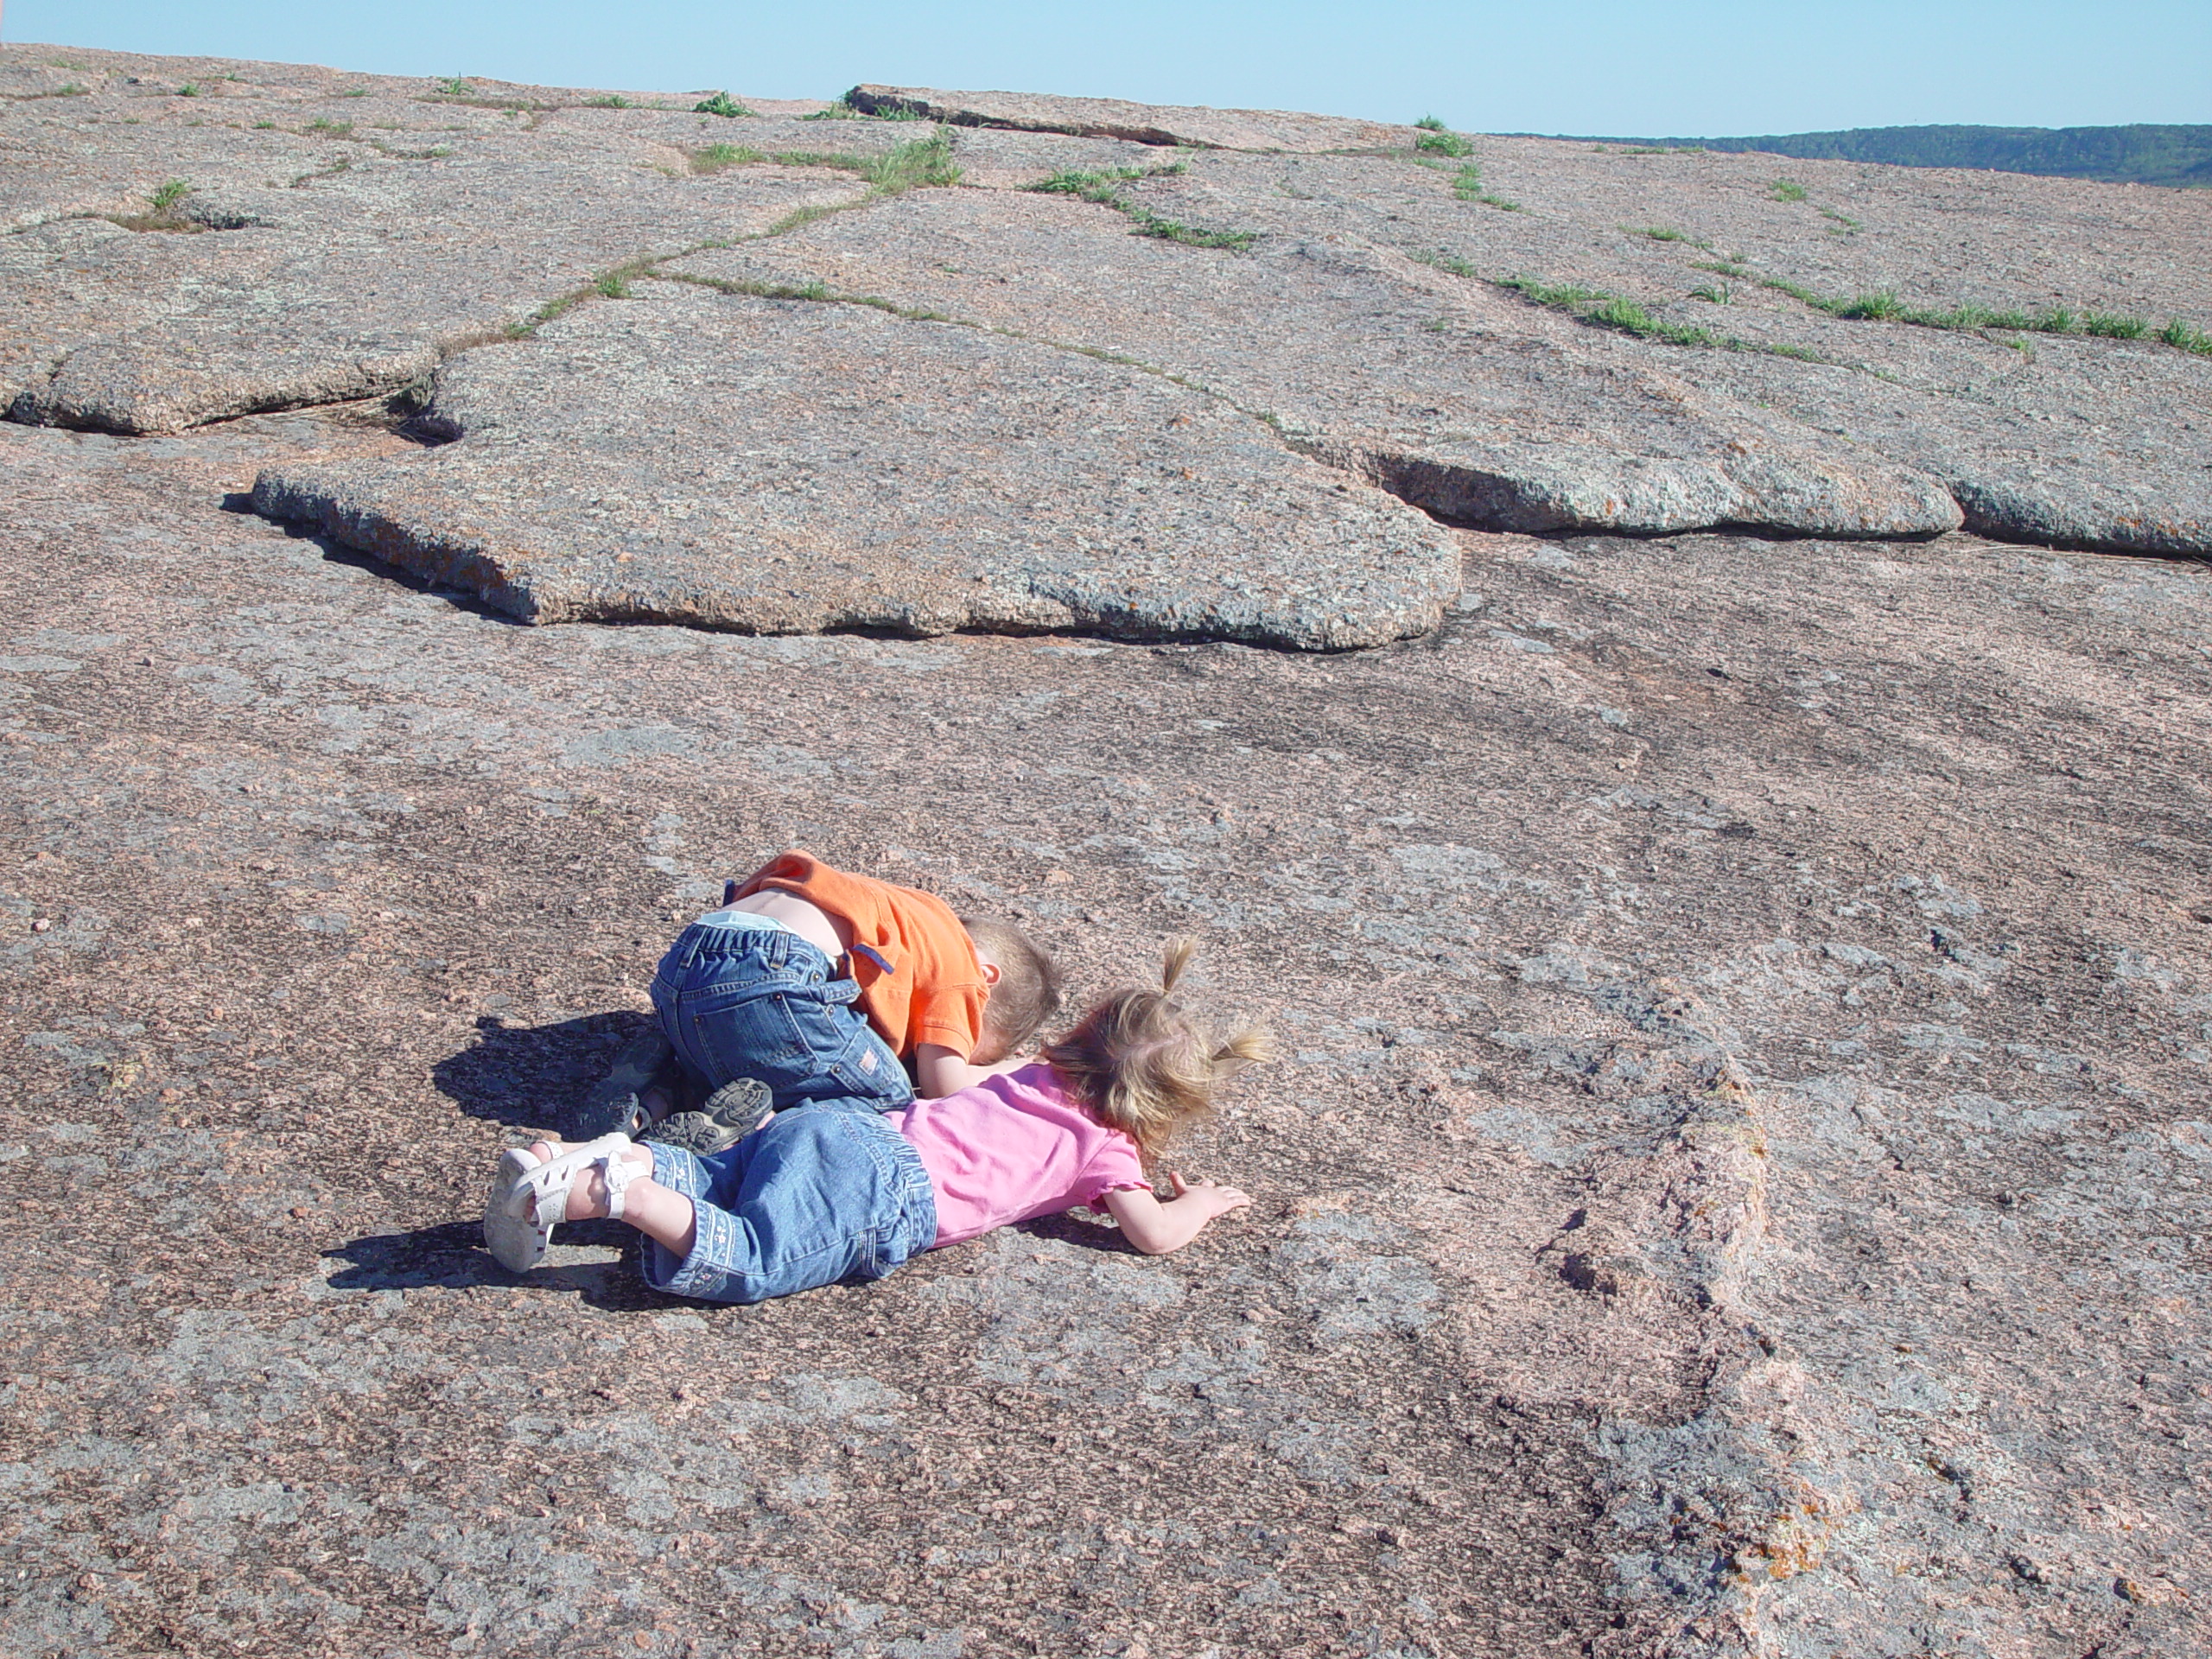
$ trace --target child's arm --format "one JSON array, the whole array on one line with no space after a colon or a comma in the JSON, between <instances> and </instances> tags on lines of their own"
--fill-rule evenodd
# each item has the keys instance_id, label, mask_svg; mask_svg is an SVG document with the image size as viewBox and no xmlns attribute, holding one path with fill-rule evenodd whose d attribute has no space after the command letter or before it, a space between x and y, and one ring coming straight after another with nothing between
<instances>
[{"instance_id":1,"label":"child's arm","mask_svg":"<svg viewBox=\"0 0 2212 1659\"><path fill-rule=\"evenodd\" d=\"M1010 1056L990 1065L980 1066L950 1047L927 1043L918 1045L914 1052L917 1092L922 1098L935 1099L961 1091L989 1077L1014 1071L1031 1063L1027 1058Z\"/></svg>"},{"instance_id":2,"label":"child's arm","mask_svg":"<svg viewBox=\"0 0 2212 1659\"><path fill-rule=\"evenodd\" d=\"M1168 1254L1191 1241L1211 1218L1249 1205L1252 1200L1246 1192L1205 1179L1191 1185L1177 1172L1169 1176L1175 1196L1163 1204L1150 1189L1118 1189L1104 1195L1108 1209L1135 1249L1148 1255Z\"/></svg>"}]
</instances>

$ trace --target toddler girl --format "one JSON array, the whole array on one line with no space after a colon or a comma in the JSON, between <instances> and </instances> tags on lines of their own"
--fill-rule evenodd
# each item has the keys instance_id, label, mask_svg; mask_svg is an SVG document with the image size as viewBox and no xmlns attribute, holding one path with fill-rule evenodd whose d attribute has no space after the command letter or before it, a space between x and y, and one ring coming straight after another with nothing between
<instances>
[{"instance_id":1,"label":"toddler girl","mask_svg":"<svg viewBox=\"0 0 2212 1659\"><path fill-rule=\"evenodd\" d=\"M646 1235L640 1269L648 1284L673 1294L709 1300L753 1302L853 1277L880 1279L920 1250L963 1241L1014 1221L1086 1205L1111 1213L1134 1247L1150 1255L1179 1249L1211 1219L1250 1203L1242 1191L1171 1174L1172 1198L1156 1197L1143 1171L1181 1122L1207 1109L1216 1084L1267 1053L1263 1036L1249 1029L1217 1036L1195 1020L1173 995L1193 947L1180 940L1168 947L1160 989L1124 989L1096 1006L1036 1063L999 1071L958 1092L885 1114L865 1103L830 1099L779 1112L735 1146L705 1158L660 1143L637 1147L618 1134L572 1147L550 1141L503 1154L486 1211L486 1241L503 1265L519 1271L541 1261L555 1224L612 1215Z\"/></svg>"}]
</instances>

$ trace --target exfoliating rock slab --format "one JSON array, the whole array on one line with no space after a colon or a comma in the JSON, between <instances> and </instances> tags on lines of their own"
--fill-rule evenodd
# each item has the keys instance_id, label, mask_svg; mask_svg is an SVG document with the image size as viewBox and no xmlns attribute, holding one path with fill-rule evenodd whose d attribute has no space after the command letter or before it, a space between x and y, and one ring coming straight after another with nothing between
<instances>
[{"instance_id":1,"label":"exfoliating rock slab","mask_svg":"<svg viewBox=\"0 0 2212 1659\"><path fill-rule=\"evenodd\" d=\"M959 126L979 126L1128 141L1153 146L1304 152L1370 149L1410 149L1423 134L1416 128L1356 119L1289 112L1143 105L1116 99L1058 97L997 92L951 92L864 84L847 93L848 105L864 112L925 117Z\"/></svg>"},{"instance_id":2,"label":"exfoliating rock slab","mask_svg":"<svg viewBox=\"0 0 2212 1659\"><path fill-rule=\"evenodd\" d=\"M389 393L427 376L443 354L524 323L537 308L624 263L761 232L795 210L856 200L867 187L843 173L750 167L709 176L668 175L627 138L569 134L555 140L512 135L497 149L410 161L373 155L302 188L214 190L186 199L183 211L232 227L195 234L130 232L101 219L48 223L0 242L0 286L22 296L0 316L0 386L16 421L156 434L248 412Z\"/></svg>"},{"instance_id":3,"label":"exfoliating rock slab","mask_svg":"<svg viewBox=\"0 0 2212 1659\"><path fill-rule=\"evenodd\" d=\"M1656 534L1732 523L1824 536L1910 536L1956 529L1961 512L1942 484L1915 468L1876 458L1747 401L1693 387L1624 340L1592 332L1391 252L1343 238L1267 238L1246 253L1133 235L1123 217L1061 195L942 191L889 204L867 216L821 221L769 242L704 253L674 268L723 282L796 287L815 283L1071 346L1131 358L1262 415L1302 450L1376 481L1440 517L1485 528L1528 531L1605 529Z\"/></svg>"},{"instance_id":4,"label":"exfoliating rock slab","mask_svg":"<svg viewBox=\"0 0 2212 1659\"><path fill-rule=\"evenodd\" d=\"M526 344L472 353L443 373L428 420L459 440L411 460L270 470L257 481L254 504L264 514L315 524L340 540L533 621L655 620L764 633L858 626L931 634L966 628L1079 629L1141 638L1224 638L1311 649L1370 645L1431 630L1459 584L1459 557L1444 531L1395 500L1287 451L1262 422L1141 370L976 329L893 317L871 308L734 296L672 283L645 283L631 301L588 305Z\"/></svg>"}]
</instances>

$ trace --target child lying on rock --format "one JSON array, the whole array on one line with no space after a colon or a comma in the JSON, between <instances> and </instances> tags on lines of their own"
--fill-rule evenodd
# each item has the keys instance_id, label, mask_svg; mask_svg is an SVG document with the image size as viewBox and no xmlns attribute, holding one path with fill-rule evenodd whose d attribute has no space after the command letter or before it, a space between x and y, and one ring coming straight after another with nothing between
<instances>
[{"instance_id":1,"label":"child lying on rock","mask_svg":"<svg viewBox=\"0 0 2212 1659\"><path fill-rule=\"evenodd\" d=\"M788 851L728 890L723 906L688 927L664 958L652 984L658 1035L617 1068L652 1082L635 1107L625 1100L591 1127L639 1130L668 1115L678 1092L706 1095L710 1110L651 1134L702 1154L721 1150L770 1110L842 1097L893 1110L922 1096L948 1096L1005 1068L1060 1005L1059 977L1050 957L1009 922L960 918L934 895L836 870L804 852ZM679 1066L691 1089L677 1089Z\"/></svg>"},{"instance_id":2,"label":"child lying on rock","mask_svg":"<svg viewBox=\"0 0 2212 1659\"><path fill-rule=\"evenodd\" d=\"M782 1111L730 1148L705 1158L669 1145L635 1146L619 1134L574 1147L550 1140L503 1153L486 1210L486 1241L503 1265L518 1271L537 1263L559 1222L612 1215L646 1235L640 1269L648 1284L671 1294L715 1301L753 1302L851 1278L881 1279L920 1250L963 1241L1012 1222L1087 1205L1110 1212L1135 1248L1151 1255L1178 1249L1213 1218L1249 1204L1243 1191L1172 1174L1173 1197L1158 1198L1143 1170L1179 1123L1208 1108L1216 1084L1265 1053L1264 1038L1249 1029L1217 1036L1198 1023L1173 996L1192 947L1181 941L1169 948L1159 989L1123 989L1096 1006L1033 1065L990 1073L952 1094L887 1112L854 1096L814 1100Z\"/></svg>"}]
</instances>

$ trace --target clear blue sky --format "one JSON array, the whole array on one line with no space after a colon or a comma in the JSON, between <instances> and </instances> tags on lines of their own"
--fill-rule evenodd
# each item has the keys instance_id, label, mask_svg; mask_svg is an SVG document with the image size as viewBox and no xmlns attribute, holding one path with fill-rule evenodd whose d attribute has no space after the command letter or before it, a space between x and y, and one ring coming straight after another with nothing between
<instances>
[{"instance_id":1,"label":"clear blue sky","mask_svg":"<svg viewBox=\"0 0 2212 1659\"><path fill-rule=\"evenodd\" d=\"M1067 5L1044 0L842 0L830 5L734 0L6 0L3 38L148 52L264 58L403 74L468 74L567 86L658 90L719 87L762 96L833 96L859 80L1122 97L1141 101L1296 109L1404 120L1430 111L1464 130L1712 137L1923 123L2040 125L2212 121L2212 0L1676 0L1368 4L1159 0Z\"/></svg>"}]
</instances>

